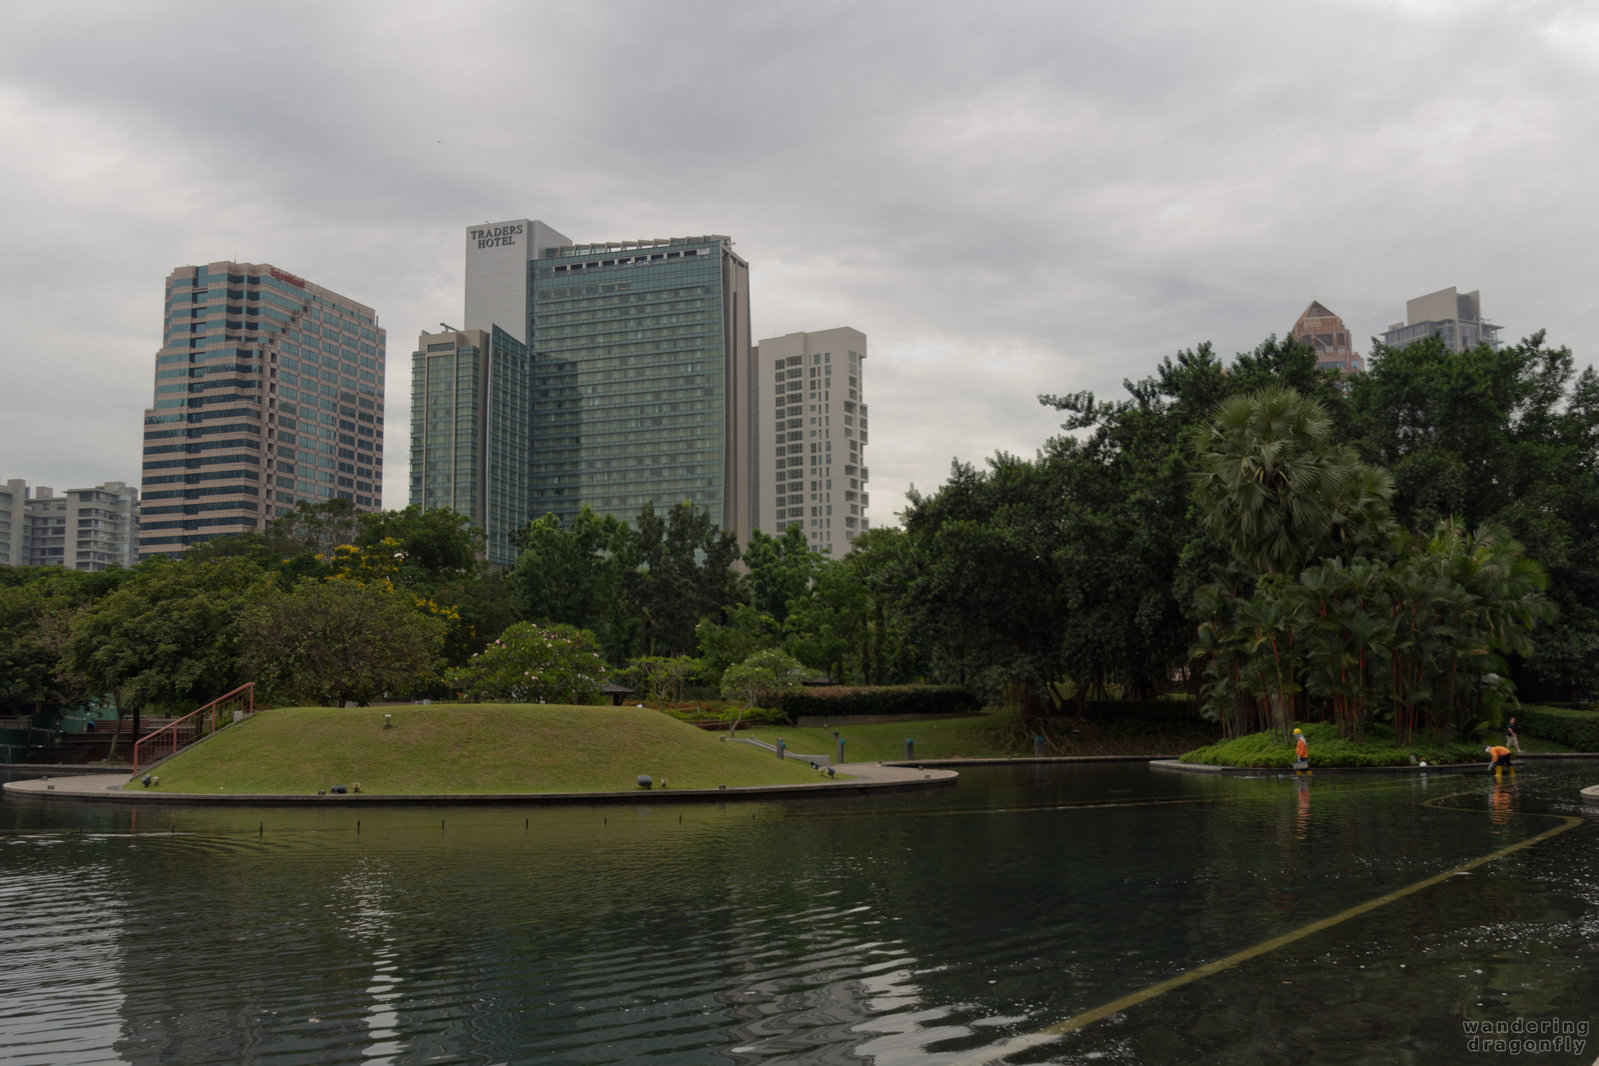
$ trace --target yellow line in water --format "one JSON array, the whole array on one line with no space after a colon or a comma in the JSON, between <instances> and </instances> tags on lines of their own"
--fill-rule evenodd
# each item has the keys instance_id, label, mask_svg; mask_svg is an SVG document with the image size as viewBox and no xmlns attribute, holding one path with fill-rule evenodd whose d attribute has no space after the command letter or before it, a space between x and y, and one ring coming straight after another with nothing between
<instances>
[{"instance_id":1,"label":"yellow line in water","mask_svg":"<svg viewBox=\"0 0 1599 1066\"><path fill-rule=\"evenodd\" d=\"M1520 850L1528 848L1568 830L1585 821L1579 816L1546 814L1538 812L1517 812L1536 817L1562 818L1562 824L1524 840L1471 860L1441 873L1416 882L1217 960L1208 963L1040 1030L1013 1038L998 1046L957 1061L953 1066L980 1066L1050 1042L1060 1036L1179 988L1340 924ZM1462 792L1428 801L1423 805L1435 806L1439 801L1470 793ZM1458 810L1467 808L1436 808Z\"/></svg>"}]
</instances>

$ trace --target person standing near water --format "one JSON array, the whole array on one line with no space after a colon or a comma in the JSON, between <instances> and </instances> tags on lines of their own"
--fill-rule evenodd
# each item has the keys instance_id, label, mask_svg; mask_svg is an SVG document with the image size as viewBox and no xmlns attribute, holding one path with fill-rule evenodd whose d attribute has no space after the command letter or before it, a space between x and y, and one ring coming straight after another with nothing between
<instances>
[{"instance_id":1,"label":"person standing near water","mask_svg":"<svg viewBox=\"0 0 1599 1066\"><path fill-rule=\"evenodd\" d=\"M1308 773L1308 745L1301 729L1295 728L1293 732L1295 743L1295 756L1294 767L1297 773Z\"/></svg>"},{"instance_id":2,"label":"person standing near water","mask_svg":"<svg viewBox=\"0 0 1599 1066\"><path fill-rule=\"evenodd\" d=\"M1504 767L1511 767L1512 752L1508 747L1496 745L1484 748L1486 753L1490 754L1491 760L1488 768L1490 772L1497 772Z\"/></svg>"},{"instance_id":3,"label":"person standing near water","mask_svg":"<svg viewBox=\"0 0 1599 1066\"><path fill-rule=\"evenodd\" d=\"M1515 719L1512 715L1508 720L1505 729L1506 738L1505 743L1506 747L1513 750L1517 753L1521 752L1518 735L1515 726Z\"/></svg>"}]
</instances>

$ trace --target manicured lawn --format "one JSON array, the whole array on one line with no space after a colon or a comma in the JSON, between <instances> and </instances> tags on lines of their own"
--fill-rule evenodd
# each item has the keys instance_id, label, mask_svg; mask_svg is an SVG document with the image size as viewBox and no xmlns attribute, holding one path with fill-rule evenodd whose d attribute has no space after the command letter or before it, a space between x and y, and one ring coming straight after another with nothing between
<instances>
[{"instance_id":1,"label":"manicured lawn","mask_svg":"<svg viewBox=\"0 0 1599 1066\"><path fill-rule=\"evenodd\" d=\"M977 716L904 722L848 724L836 727L846 742L845 762L903 761L905 754L905 738L915 738L915 757L931 759L951 757L1002 757L1021 753L1014 750L1012 735L1016 726L1015 713L999 712ZM779 737L783 738L790 752L817 755L835 755L837 742L832 729L779 726L761 726L754 728L740 728L737 734L775 744Z\"/></svg>"},{"instance_id":2,"label":"manicured lawn","mask_svg":"<svg viewBox=\"0 0 1599 1066\"><path fill-rule=\"evenodd\" d=\"M1028 757L1034 754L1031 732L1023 727L1018 711L1009 708L967 717L919 720L911 722L846 724L835 727L846 741L845 760L855 762L904 761L906 738L913 738L915 759ZM1044 753L1050 756L1138 755L1177 754L1214 735L1214 727L1201 722L1190 729L1162 730L1135 726L1125 728L1112 723L1093 724L1074 719L1051 718L1043 725L1050 738ZM837 749L832 729L761 726L737 731L773 744L781 736L791 752L831 756Z\"/></svg>"},{"instance_id":3,"label":"manicured lawn","mask_svg":"<svg viewBox=\"0 0 1599 1066\"><path fill-rule=\"evenodd\" d=\"M1536 737L1532 737L1522 732L1519 736L1520 746L1524 752L1547 753L1566 753L1576 750L1564 744ZM1483 744L1504 744L1504 739L1501 733L1495 732L1490 734Z\"/></svg>"},{"instance_id":4,"label":"manicured lawn","mask_svg":"<svg viewBox=\"0 0 1599 1066\"><path fill-rule=\"evenodd\" d=\"M347 709L287 708L264 711L179 754L153 771L160 777L159 791L198 793L312 793L334 785L359 786L362 793L391 794L592 792L634 790L639 773L668 781L671 788L711 788L813 782L818 776L808 767L780 760L749 745L734 744L651 710L626 707L466 704ZM384 713L393 715L393 728L384 729Z\"/></svg>"}]
</instances>

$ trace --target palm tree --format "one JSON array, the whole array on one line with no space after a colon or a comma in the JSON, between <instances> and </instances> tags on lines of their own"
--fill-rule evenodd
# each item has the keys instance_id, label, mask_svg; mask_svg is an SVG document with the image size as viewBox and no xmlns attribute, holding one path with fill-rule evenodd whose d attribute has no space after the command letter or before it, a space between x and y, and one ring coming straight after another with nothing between
<instances>
[{"instance_id":1,"label":"palm tree","mask_svg":"<svg viewBox=\"0 0 1599 1066\"><path fill-rule=\"evenodd\" d=\"M1381 545L1394 526L1387 507L1393 484L1386 473L1363 463L1351 448L1331 444L1332 419L1324 407L1289 388L1275 386L1225 400L1209 423L1196 428L1189 439L1199 466L1191 476L1195 500L1203 511L1209 533L1230 546L1241 563L1258 573L1297 573L1313 560L1332 555L1348 557Z\"/></svg>"}]
</instances>

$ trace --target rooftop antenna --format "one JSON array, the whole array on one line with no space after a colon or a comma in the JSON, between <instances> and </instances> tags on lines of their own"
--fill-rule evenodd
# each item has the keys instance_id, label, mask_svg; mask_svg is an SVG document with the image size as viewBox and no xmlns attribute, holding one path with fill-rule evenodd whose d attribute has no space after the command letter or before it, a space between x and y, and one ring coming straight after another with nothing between
<instances>
[{"instance_id":1,"label":"rooftop antenna","mask_svg":"<svg viewBox=\"0 0 1599 1066\"><path fill-rule=\"evenodd\" d=\"M446 332L460 332L447 323L441 322L439 324Z\"/></svg>"}]
</instances>

